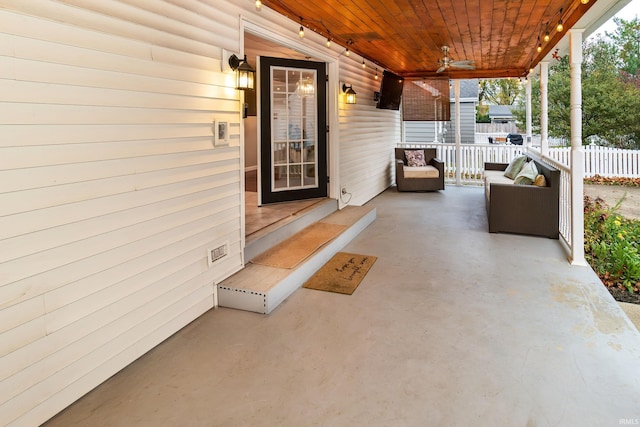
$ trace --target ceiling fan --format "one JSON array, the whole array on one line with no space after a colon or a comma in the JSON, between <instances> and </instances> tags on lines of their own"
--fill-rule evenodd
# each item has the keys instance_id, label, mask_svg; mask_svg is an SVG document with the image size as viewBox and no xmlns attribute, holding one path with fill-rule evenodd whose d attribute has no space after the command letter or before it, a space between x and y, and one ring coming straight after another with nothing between
<instances>
[{"instance_id":1,"label":"ceiling fan","mask_svg":"<svg viewBox=\"0 0 640 427\"><path fill-rule=\"evenodd\" d=\"M438 60L440 67L436 72L440 73L450 68L451 67L455 68L472 70L476 68L473 60L455 60L448 55L450 48L446 44L441 48L443 52L443 58Z\"/></svg>"}]
</instances>

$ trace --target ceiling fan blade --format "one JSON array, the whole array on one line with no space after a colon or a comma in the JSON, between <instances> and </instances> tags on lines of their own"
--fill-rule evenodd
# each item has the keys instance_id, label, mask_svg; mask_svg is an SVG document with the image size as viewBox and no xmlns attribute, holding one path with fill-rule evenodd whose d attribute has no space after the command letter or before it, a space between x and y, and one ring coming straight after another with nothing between
<instances>
[{"instance_id":1,"label":"ceiling fan blade","mask_svg":"<svg viewBox=\"0 0 640 427\"><path fill-rule=\"evenodd\" d=\"M437 69L436 73L440 73L444 71L447 67L443 65L442 67L441 65L441 67Z\"/></svg>"},{"instance_id":2,"label":"ceiling fan blade","mask_svg":"<svg viewBox=\"0 0 640 427\"><path fill-rule=\"evenodd\" d=\"M471 64L452 64L451 66L456 68L461 69L473 70L476 68L475 65Z\"/></svg>"},{"instance_id":3,"label":"ceiling fan blade","mask_svg":"<svg viewBox=\"0 0 640 427\"><path fill-rule=\"evenodd\" d=\"M454 66L460 66L471 65L475 65L473 60L458 60L454 61L451 61L450 64Z\"/></svg>"}]
</instances>

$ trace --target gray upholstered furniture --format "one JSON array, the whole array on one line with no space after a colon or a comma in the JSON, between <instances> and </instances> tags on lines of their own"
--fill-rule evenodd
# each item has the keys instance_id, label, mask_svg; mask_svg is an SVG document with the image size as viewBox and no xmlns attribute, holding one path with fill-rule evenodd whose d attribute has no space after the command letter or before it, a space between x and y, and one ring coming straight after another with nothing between
<instances>
[{"instance_id":1,"label":"gray upholstered furniture","mask_svg":"<svg viewBox=\"0 0 640 427\"><path fill-rule=\"evenodd\" d=\"M559 235L559 201L560 171L547 165L529 158L528 161L534 161L539 174L545 175L546 187L531 185L515 185L512 180L503 175L508 163L485 163L485 189L486 209L488 217L489 233L503 232L542 236L558 239Z\"/></svg>"},{"instance_id":2,"label":"gray upholstered furniture","mask_svg":"<svg viewBox=\"0 0 640 427\"><path fill-rule=\"evenodd\" d=\"M436 158L436 148L415 149L395 148L395 163L396 185L398 191L429 191L444 190L444 163ZM409 167L405 153L408 150L424 150L424 158L427 166L421 169Z\"/></svg>"}]
</instances>

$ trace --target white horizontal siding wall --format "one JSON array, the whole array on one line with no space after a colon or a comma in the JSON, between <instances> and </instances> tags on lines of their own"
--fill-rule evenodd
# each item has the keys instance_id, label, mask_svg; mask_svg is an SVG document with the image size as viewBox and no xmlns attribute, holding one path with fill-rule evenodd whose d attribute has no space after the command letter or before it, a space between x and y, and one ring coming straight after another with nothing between
<instances>
[{"instance_id":1,"label":"white horizontal siding wall","mask_svg":"<svg viewBox=\"0 0 640 427\"><path fill-rule=\"evenodd\" d=\"M105 0L21 1L0 0L0 257L0 425L37 426L213 306L214 284L241 268L240 121L238 93L233 88L233 75L220 72L221 47L238 53L240 9L231 2ZM212 119L230 122L230 146L213 148ZM228 256L208 267L207 249L227 243Z\"/></svg>"},{"instance_id":2,"label":"white horizontal siding wall","mask_svg":"<svg viewBox=\"0 0 640 427\"><path fill-rule=\"evenodd\" d=\"M437 142L438 133L437 129L440 124L439 122L427 121L403 121L404 129L404 134L403 141L413 143L430 143Z\"/></svg>"},{"instance_id":3,"label":"white horizontal siding wall","mask_svg":"<svg viewBox=\"0 0 640 427\"><path fill-rule=\"evenodd\" d=\"M379 91L382 70L378 70L379 79L375 80L375 71L369 67L363 69L361 63L355 59L342 56L340 62L340 80L352 85L357 95L357 103L349 105L344 102L344 96L339 96L339 115L340 125L339 132L340 186L345 187L352 195L349 204L362 205L389 187L393 181L393 149L401 139L400 111L377 109L374 99L374 92ZM341 202L347 202L344 197Z\"/></svg>"}]
</instances>

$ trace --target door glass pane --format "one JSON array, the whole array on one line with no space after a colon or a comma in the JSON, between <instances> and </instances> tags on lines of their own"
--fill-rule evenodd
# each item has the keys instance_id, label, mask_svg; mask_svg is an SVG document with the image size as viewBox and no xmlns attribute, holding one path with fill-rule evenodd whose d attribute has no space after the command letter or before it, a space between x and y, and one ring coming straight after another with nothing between
<instances>
[{"instance_id":1,"label":"door glass pane","mask_svg":"<svg viewBox=\"0 0 640 427\"><path fill-rule=\"evenodd\" d=\"M317 90L317 71L273 66L271 70L271 102L272 158L274 175L272 190L279 191L308 188L318 188L316 144L318 131L316 124L317 120L316 94Z\"/></svg>"},{"instance_id":2,"label":"door glass pane","mask_svg":"<svg viewBox=\"0 0 640 427\"><path fill-rule=\"evenodd\" d=\"M276 166L273 168L274 174L272 178L274 188L278 188L278 189L287 187L287 166Z\"/></svg>"},{"instance_id":3,"label":"door glass pane","mask_svg":"<svg viewBox=\"0 0 640 427\"><path fill-rule=\"evenodd\" d=\"M289 166L289 187L299 187L302 185L301 174L301 166L299 165L293 165Z\"/></svg>"}]
</instances>

